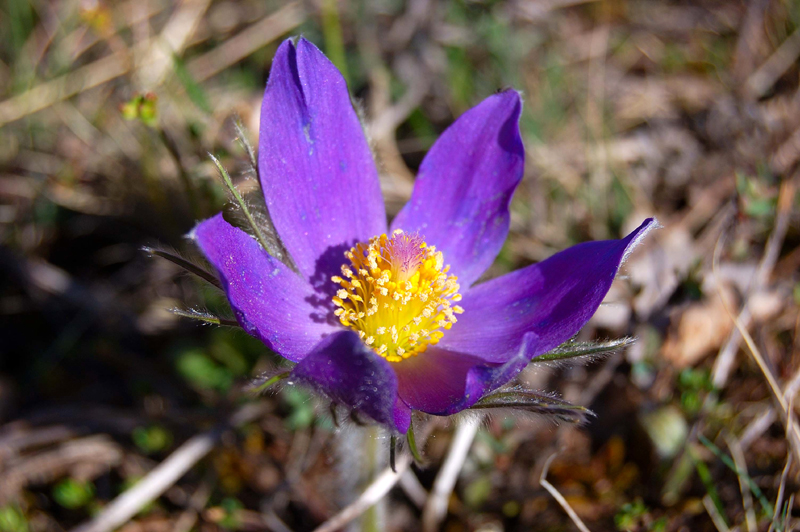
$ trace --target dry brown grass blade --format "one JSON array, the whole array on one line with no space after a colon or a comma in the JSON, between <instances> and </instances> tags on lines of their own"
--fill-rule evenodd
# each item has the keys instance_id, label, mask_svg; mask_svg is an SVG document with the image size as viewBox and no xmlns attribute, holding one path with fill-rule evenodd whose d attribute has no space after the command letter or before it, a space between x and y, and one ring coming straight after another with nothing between
<instances>
[{"instance_id":1,"label":"dry brown grass blade","mask_svg":"<svg viewBox=\"0 0 800 532\"><path fill-rule=\"evenodd\" d=\"M705 495L702 500L703 504L707 511L713 523L719 532L730 532L729 528L726 524L724 520L717 509L712 499L709 495Z\"/></svg>"},{"instance_id":2,"label":"dry brown grass blade","mask_svg":"<svg viewBox=\"0 0 800 532\"><path fill-rule=\"evenodd\" d=\"M753 359L761 371L780 409L781 418L787 430L787 438L798 459L800 459L800 432L793 421L794 413L790 411L788 403L781 388L763 356L746 328L738 317L723 298L723 302L726 311L734 322L737 329L741 335ZM712 271L716 278L719 279L719 257L721 238L715 250L712 265ZM792 428L790 433L788 427Z\"/></svg>"},{"instance_id":3,"label":"dry brown grass blade","mask_svg":"<svg viewBox=\"0 0 800 532\"><path fill-rule=\"evenodd\" d=\"M785 466L781 474L779 488L774 508L775 508L773 520L770 526L770 531L777 527L778 521L782 513L783 498L785 495L785 490L787 477L792 464L792 454L787 452L787 458ZM794 417L791 417L787 426L787 439L789 436L789 431L793 429L794 423ZM789 508L793 507L790 503ZM793 402L791 403L793 411Z\"/></svg>"},{"instance_id":4,"label":"dry brown grass blade","mask_svg":"<svg viewBox=\"0 0 800 532\"><path fill-rule=\"evenodd\" d=\"M777 214L774 229L766 245L764 254L760 262L753 282L747 295L754 293L765 286L771 275L776 263L787 231L792 210L792 204L800 177L800 173L796 173L793 179L784 181L779 192ZM724 388L735 363L735 356L742 339L741 333L737 327L731 333L727 341L719 352L712 370L712 381L715 387L719 389ZM746 298L737 319L745 329L749 326L751 318L748 306L748 299Z\"/></svg>"},{"instance_id":5,"label":"dry brown grass blade","mask_svg":"<svg viewBox=\"0 0 800 532\"><path fill-rule=\"evenodd\" d=\"M746 84L746 88L748 92L752 97L756 98L764 96L784 73L794 64L800 54L800 29L794 31L770 57L767 61L752 74L748 78Z\"/></svg>"},{"instance_id":6,"label":"dry brown grass blade","mask_svg":"<svg viewBox=\"0 0 800 532\"><path fill-rule=\"evenodd\" d=\"M187 67L195 80L202 81L207 79L227 68L300 25L305 20L305 12L300 2L291 2L272 14L253 24L214 49L188 62Z\"/></svg>"},{"instance_id":7,"label":"dry brown grass blade","mask_svg":"<svg viewBox=\"0 0 800 532\"><path fill-rule=\"evenodd\" d=\"M362 494L359 498L323 524L316 528L314 532L333 532L340 529L360 516L368 509L382 499L399 480L411 464L412 458L410 454L403 454L396 463L396 473L387 467Z\"/></svg>"},{"instance_id":8,"label":"dry brown grass blade","mask_svg":"<svg viewBox=\"0 0 800 532\"><path fill-rule=\"evenodd\" d=\"M547 474L550 465L558 453L553 453L546 461L544 465L539 479L540 485L546 489L568 515L577 528L582 532L590 532L590 531L560 492L548 481L546 479Z\"/></svg>"},{"instance_id":9,"label":"dry brown grass blade","mask_svg":"<svg viewBox=\"0 0 800 532\"><path fill-rule=\"evenodd\" d=\"M168 73L173 63L173 56L180 56L209 6L211 0L184 0L173 13L158 37L151 42L143 62L148 68L139 69L137 73L142 86L147 89L160 85Z\"/></svg>"},{"instance_id":10,"label":"dry brown grass blade","mask_svg":"<svg viewBox=\"0 0 800 532\"><path fill-rule=\"evenodd\" d=\"M130 68L130 60L127 53L116 53L79 68L70 73L56 79L44 82L29 90L0 103L0 128L4 125L46 108L58 102L112 80L127 73Z\"/></svg>"},{"instance_id":11,"label":"dry brown grass blade","mask_svg":"<svg viewBox=\"0 0 800 532\"><path fill-rule=\"evenodd\" d=\"M124 75L134 68L146 71L150 66L151 62L143 61L134 67L131 59L142 55L151 47L149 42L141 42L130 51L121 51L109 55L55 79L41 83L25 92L4 101L0 102L0 127L34 113L73 96ZM250 26L218 47L188 62L189 71L197 81L202 81L221 71L298 26L304 19L303 10L298 2L293 2Z\"/></svg>"},{"instance_id":12,"label":"dry brown grass blade","mask_svg":"<svg viewBox=\"0 0 800 532\"><path fill-rule=\"evenodd\" d=\"M463 418L455 431L452 442L444 462L436 478L423 510L422 521L422 529L427 532L433 532L438 529L446 514L449 499L475 436L481 422L482 416Z\"/></svg>"},{"instance_id":13,"label":"dry brown grass blade","mask_svg":"<svg viewBox=\"0 0 800 532\"><path fill-rule=\"evenodd\" d=\"M743 505L745 512L745 521L747 532L755 532L758 530L755 512L753 505L753 500L749 485L745 480L745 476L749 476L745 456L739 441L733 435L726 435L725 439L737 469L737 476L739 480L740 490L742 495Z\"/></svg>"},{"instance_id":14,"label":"dry brown grass blade","mask_svg":"<svg viewBox=\"0 0 800 532\"><path fill-rule=\"evenodd\" d=\"M0 505L4 504L10 499L15 499L28 484L50 481L68 473L74 466L80 466L85 470L104 471L118 464L122 459L123 453L119 446L108 438L101 435L93 435L82 438L68 441L53 449L33 454L25 459L12 462L10 467L4 469L0 463Z\"/></svg>"}]
</instances>

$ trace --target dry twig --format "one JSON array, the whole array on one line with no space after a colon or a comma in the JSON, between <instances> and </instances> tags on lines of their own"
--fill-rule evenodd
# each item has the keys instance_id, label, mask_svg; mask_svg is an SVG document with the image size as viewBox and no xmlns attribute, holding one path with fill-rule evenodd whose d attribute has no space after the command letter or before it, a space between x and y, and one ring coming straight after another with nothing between
<instances>
[{"instance_id":1,"label":"dry twig","mask_svg":"<svg viewBox=\"0 0 800 532\"><path fill-rule=\"evenodd\" d=\"M747 91L752 97L757 98L764 96L784 73L791 67L800 55L800 29L793 32L769 58L764 64L748 77L746 84Z\"/></svg>"},{"instance_id":2,"label":"dry twig","mask_svg":"<svg viewBox=\"0 0 800 532\"><path fill-rule=\"evenodd\" d=\"M422 527L425 532L433 532L437 530L447 511L448 501L453 490L460 471L463 465L482 419L481 416L463 418L453 436L453 439L446 458L435 480L429 497L423 510L422 521Z\"/></svg>"},{"instance_id":3,"label":"dry twig","mask_svg":"<svg viewBox=\"0 0 800 532\"><path fill-rule=\"evenodd\" d=\"M362 494L359 498L317 528L313 532L333 532L340 529L361 515L372 506L382 499L399 480L411 464L412 458L410 454L403 454L396 463L396 473L387 467Z\"/></svg>"},{"instance_id":4,"label":"dry twig","mask_svg":"<svg viewBox=\"0 0 800 532\"><path fill-rule=\"evenodd\" d=\"M110 532L127 522L145 506L157 498L181 478L184 474L213 449L222 433L229 428L239 426L255 419L263 413L263 404L251 403L241 408L225 423L219 425L213 429L190 438L137 484L116 498L98 515L90 521L75 528L72 532Z\"/></svg>"}]
</instances>

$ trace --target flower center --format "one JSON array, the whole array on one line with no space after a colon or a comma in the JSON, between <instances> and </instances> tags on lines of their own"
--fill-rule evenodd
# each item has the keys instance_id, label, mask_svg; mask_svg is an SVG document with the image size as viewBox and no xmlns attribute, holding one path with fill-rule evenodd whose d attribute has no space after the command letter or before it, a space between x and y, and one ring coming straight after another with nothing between
<instances>
[{"instance_id":1,"label":"flower center","mask_svg":"<svg viewBox=\"0 0 800 532\"><path fill-rule=\"evenodd\" d=\"M451 304L461 300L456 276L447 274L449 266L443 266L443 255L417 235L409 235L398 229L389 237L385 234L371 238L368 244L359 243L344 254L351 263L342 265L342 276L333 276L331 280L341 286L333 300L337 308L334 312L343 325L357 331L364 343L391 362L396 362L425 351L429 344L436 344L457 320L455 315L464 312L460 306Z\"/></svg>"}]
</instances>

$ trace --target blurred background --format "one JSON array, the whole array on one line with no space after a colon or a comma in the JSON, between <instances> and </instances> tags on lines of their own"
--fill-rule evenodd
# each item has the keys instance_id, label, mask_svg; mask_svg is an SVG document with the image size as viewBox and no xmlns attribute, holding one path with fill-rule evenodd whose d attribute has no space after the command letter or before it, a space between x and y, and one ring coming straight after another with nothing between
<instances>
[{"instance_id":1,"label":"blurred background","mask_svg":"<svg viewBox=\"0 0 800 532\"><path fill-rule=\"evenodd\" d=\"M235 328L213 327L174 315L170 309L224 308L224 297L168 261L147 256L141 246L160 244L193 253L183 234L223 207L227 195L207 152L217 155L243 190L256 188L233 124L238 115L256 143L260 100L274 51L282 39L302 33L325 52L344 73L370 132L390 217L408 200L416 168L435 139L459 114L502 87L515 87L525 96L522 132L527 151L526 176L513 201L510 237L488 276L518 269L581 241L619 237L653 214L664 225L633 253L601 308L579 339L639 338L633 346L587 365L538 366L520 375L521 381L592 409L598 415L581 426L528 417L491 416L479 430L448 503L441 530L576 530L576 525L539 481L546 460L556 452L546 477L590 530L719 531L791 530L800 516L798 427L793 415L799 385L800 217L797 192L800 147L800 3L793 0L709 1L614 0L412 1L6 0L0 6L0 532L65 531L101 513L115 497L146 477L184 442L205 441L207 446L155 501L138 508L122 531L312 530L359 496L343 479L361 451L336 444L356 429L335 427L324 405L294 387L251 400L242 387L277 360L264 346ZM422 508L453 436L453 420L430 419L424 463L387 495L382 530L420 530Z\"/></svg>"}]
</instances>

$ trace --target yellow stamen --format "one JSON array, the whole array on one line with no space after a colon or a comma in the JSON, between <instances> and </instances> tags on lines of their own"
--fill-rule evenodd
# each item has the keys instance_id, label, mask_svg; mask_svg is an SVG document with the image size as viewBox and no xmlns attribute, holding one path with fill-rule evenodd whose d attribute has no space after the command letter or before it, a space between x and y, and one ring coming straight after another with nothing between
<instances>
[{"instance_id":1,"label":"yellow stamen","mask_svg":"<svg viewBox=\"0 0 800 532\"><path fill-rule=\"evenodd\" d=\"M463 313L463 308L452 303L462 300L456 276L448 274L449 266L445 266L443 254L427 244L418 235L409 235L398 229L389 236L385 234L374 237L367 243L359 243L344 254L350 263L342 266L342 276L334 276L330 279L339 286L333 301L337 308L334 313L345 326L355 330L366 344L390 362L397 362L425 351L428 345L438 343L448 329L457 321L455 315Z\"/></svg>"}]
</instances>

